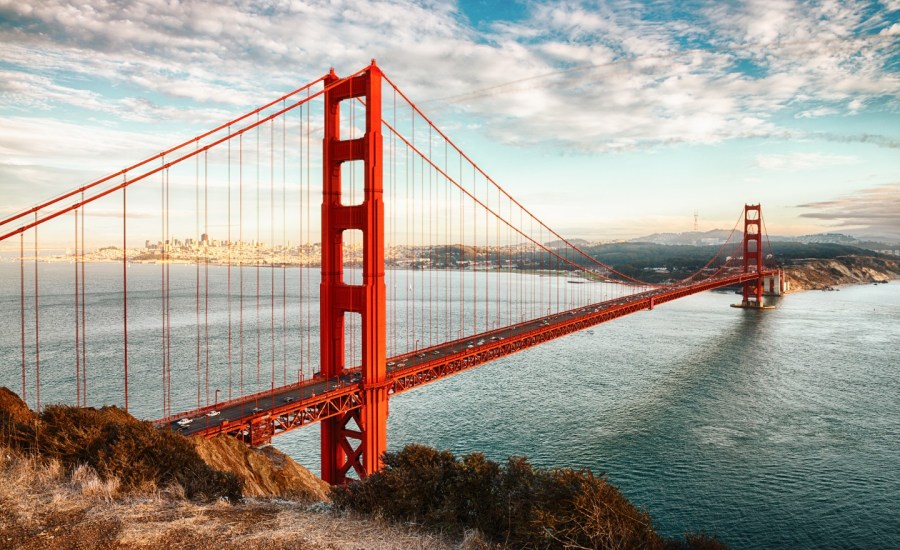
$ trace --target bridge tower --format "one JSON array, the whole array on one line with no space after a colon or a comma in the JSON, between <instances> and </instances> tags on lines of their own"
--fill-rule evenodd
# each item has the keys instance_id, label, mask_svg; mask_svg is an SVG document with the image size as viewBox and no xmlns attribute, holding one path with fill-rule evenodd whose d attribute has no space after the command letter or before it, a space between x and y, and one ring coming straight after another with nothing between
<instances>
[{"instance_id":1,"label":"bridge tower","mask_svg":"<svg viewBox=\"0 0 900 550\"><path fill-rule=\"evenodd\" d=\"M332 484L344 483L351 468L360 478L379 470L381 457L386 448L386 424L388 409L386 378L385 284L384 277L384 221L381 113L382 74L374 61L363 73L341 80L332 71L325 81L324 110L321 292L320 296L321 348L321 374L331 380L345 371L345 313L360 313L362 329L362 399L359 407L322 423L321 442L322 479ZM361 230L363 237L363 279L361 285L349 285L344 282L342 245L344 230ZM340 133L340 105L343 100L364 101L365 117L365 135L356 139L342 139ZM362 160L364 173L363 202L356 205L345 204L342 198L342 163Z\"/></svg>"},{"instance_id":2,"label":"bridge tower","mask_svg":"<svg viewBox=\"0 0 900 550\"><path fill-rule=\"evenodd\" d=\"M744 216L743 259L744 273L761 273L764 269L761 236L761 205L745 205ZM744 283L741 307L762 307L763 283L762 276Z\"/></svg>"}]
</instances>

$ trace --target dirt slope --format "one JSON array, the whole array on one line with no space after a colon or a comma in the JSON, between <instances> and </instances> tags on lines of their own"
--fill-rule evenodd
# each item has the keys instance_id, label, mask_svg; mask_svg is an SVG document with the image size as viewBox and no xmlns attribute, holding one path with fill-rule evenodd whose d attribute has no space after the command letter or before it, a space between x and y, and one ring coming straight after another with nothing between
<instances>
[{"instance_id":1,"label":"dirt slope","mask_svg":"<svg viewBox=\"0 0 900 550\"><path fill-rule=\"evenodd\" d=\"M314 501L323 501L328 500L329 485L271 445L260 449L252 449L236 439L225 436L218 436L211 439L193 438L193 442L198 453L205 462L219 470L233 473L241 480L243 495L251 497L263 497L276 496L295 500Z\"/></svg>"}]
</instances>

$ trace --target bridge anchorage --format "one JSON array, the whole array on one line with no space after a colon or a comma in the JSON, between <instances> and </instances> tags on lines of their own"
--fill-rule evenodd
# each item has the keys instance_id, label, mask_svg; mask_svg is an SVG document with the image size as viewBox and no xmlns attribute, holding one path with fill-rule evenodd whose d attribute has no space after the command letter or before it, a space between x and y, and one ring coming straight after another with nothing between
<instances>
[{"instance_id":1,"label":"bridge anchorage","mask_svg":"<svg viewBox=\"0 0 900 550\"><path fill-rule=\"evenodd\" d=\"M9 309L20 314L0 319L0 363L21 363L22 394L40 408L43 369L45 393L58 402L121 404L162 427L205 438L225 433L258 447L281 433L321 421L322 478L335 485L376 472L385 449L389 398L584 329L707 290L741 287L743 308L765 309L764 296L781 294L784 274L769 264L760 205L746 205L726 242L705 266L681 281L650 284L606 265L554 231L506 191L439 129L374 63L343 79L332 71L281 98L142 162L0 220L0 243L17 236L18 264L10 277L0 278ZM74 236L65 246L76 252L56 257L75 268L55 269L38 247L38 228L43 241L58 234ZM159 241L137 250L127 239L151 230L148 220L157 220ZM322 198L314 197L312 168L321 171ZM121 376L111 376L109 364L121 364ZM92 238L104 248L85 253ZM225 235L212 236L209 228L225 228ZM122 224L107 221L119 210ZM65 335L74 328L74 350ZM109 235L118 236L118 246L109 246ZM161 394L161 415L152 398Z\"/></svg>"}]
</instances>

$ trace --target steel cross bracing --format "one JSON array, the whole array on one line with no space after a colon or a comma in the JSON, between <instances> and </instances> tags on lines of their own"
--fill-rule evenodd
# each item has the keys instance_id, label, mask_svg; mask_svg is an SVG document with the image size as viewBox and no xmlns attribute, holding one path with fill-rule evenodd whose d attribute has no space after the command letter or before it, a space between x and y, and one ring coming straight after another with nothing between
<instances>
[{"instance_id":1,"label":"steel cross bracing","mask_svg":"<svg viewBox=\"0 0 900 550\"><path fill-rule=\"evenodd\" d=\"M728 275L678 288L654 290L565 312L465 338L387 360L387 381L388 395L392 396L590 327L634 313L651 309L657 305L705 291L752 282L761 277L773 276L776 270L766 270L759 273L741 273ZM211 437L222 433L237 436L253 446L268 443L274 435L330 418L346 414L362 406L365 387L358 369L350 369L339 377L314 379L302 384L295 384L225 403L219 403L215 408L221 414L214 417L203 416L214 407L203 408L156 421L156 425L178 427L177 420L187 417L198 418L182 430L187 434Z\"/></svg>"}]
</instances>

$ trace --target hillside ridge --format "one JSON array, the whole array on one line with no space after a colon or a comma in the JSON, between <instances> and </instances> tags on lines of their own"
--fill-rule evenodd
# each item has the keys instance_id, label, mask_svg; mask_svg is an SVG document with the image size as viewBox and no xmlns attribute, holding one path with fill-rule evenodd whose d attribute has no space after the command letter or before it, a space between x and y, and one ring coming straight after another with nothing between
<instances>
[{"instance_id":1,"label":"hillside ridge","mask_svg":"<svg viewBox=\"0 0 900 550\"><path fill-rule=\"evenodd\" d=\"M829 259L815 259L795 260L793 264L785 267L786 277L790 284L790 292L796 292L806 290L826 290L841 285L882 283L892 280L900 279L900 260L871 256L850 255Z\"/></svg>"}]
</instances>

